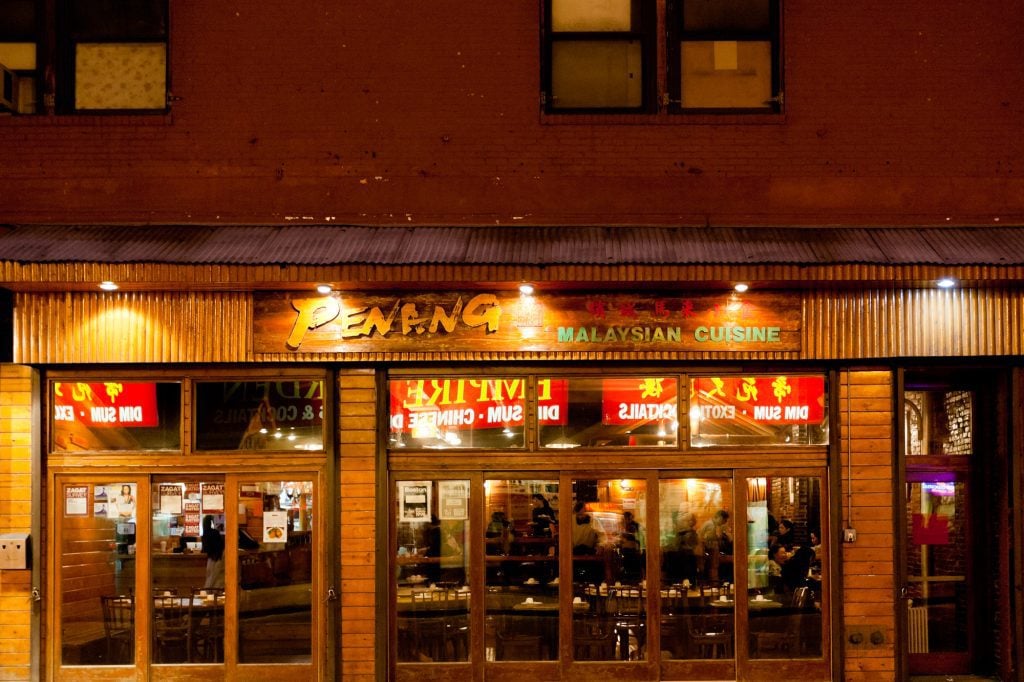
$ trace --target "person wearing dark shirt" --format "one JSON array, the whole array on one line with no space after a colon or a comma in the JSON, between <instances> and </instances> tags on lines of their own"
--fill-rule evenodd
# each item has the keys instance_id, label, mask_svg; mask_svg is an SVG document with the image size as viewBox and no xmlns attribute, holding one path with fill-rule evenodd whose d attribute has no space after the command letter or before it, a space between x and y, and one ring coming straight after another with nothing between
<instances>
[{"instance_id":1,"label":"person wearing dark shirt","mask_svg":"<svg viewBox=\"0 0 1024 682\"><path fill-rule=\"evenodd\" d=\"M556 513L546 498L541 493L533 493L531 500L533 507L531 511L532 517L532 531L534 536L549 536L552 534L551 527L556 521Z\"/></svg>"},{"instance_id":2,"label":"person wearing dark shirt","mask_svg":"<svg viewBox=\"0 0 1024 682\"><path fill-rule=\"evenodd\" d=\"M215 525L213 515L206 515L203 520L202 543L202 549L207 558L206 576L204 584L204 588L223 588L225 584L224 553L225 543L223 537Z\"/></svg>"}]
</instances>

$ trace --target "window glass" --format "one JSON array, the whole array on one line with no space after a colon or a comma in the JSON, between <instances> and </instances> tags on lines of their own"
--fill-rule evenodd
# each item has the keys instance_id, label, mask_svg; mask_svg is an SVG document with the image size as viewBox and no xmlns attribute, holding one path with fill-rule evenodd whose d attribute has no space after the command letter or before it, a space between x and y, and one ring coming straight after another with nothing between
<instances>
[{"instance_id":1,"label":"window glass","mask_svg":"<svg viewBox=\"0 0 1024 682\"><path fill-rule=\"evenodd\" d=\"M324 446L323 425L323 382L318 380L196 382L196 449L201 450L255 450L322 451Z\"/></svg>"},{"instance_id":2,"label":"window glass","mask_svg":"<svg viewBox=\"0 0 1024 682\"><path fill-rule=\"evenodd\" d=\"M61 578L61 612L62 664L67 665L129 665L134 662L135 642L135 574L137 506L137 484L115 481L66 484L61 487L61 544L59 551Z\"/></svg>"},{"instance_id":3,"label":"window glass","mask_svg":"<svg viewBox=\"0 0 1024 682\"><path fill-rule=\"evenodd\" d=\"M470 590L469 585L470 529L469 523L470 493L468 480L404 480L396 482L395 501L396 544L394 548L396 565L397 661L422 663L468 660L470 635Z\"/></svg>"},{"instance_id":4,"label":"window glass","mask_svg":"<svg viewBox=\"0 0 1024 682\"><path fill-rule=\"evenodd\" d=\"M638 107L642 105L642 51L640 41L557 41L552 46L552 72L551 85L552 107L557 108L585 108L598 107L615 108Z\"/></svg>"},{"instance_id":5,"label":"window glass","mask_svg":"<svg viewBox=\"0 0 1024 682\"><path fill-rule=\"evenodd\" d=\"M771 106L772 76L771 45L766 41L686 41L681 46L681 69L682 107L687 108L727 108L731 107L758 108Z\"/></svg>"},{"instance_id":6,"label":"window glass","mask_svg":"<svg viewBox=\"0 0 1024 682\"><path fill-rule=\"evenodd\" d=\"M319 539L315 537L316 498L313 480L266 480L239 484L239 497L231 503L238 505L238 575L234 578L238 585L238 662L243 663L309 663L312 659L313 621L313 557ZM216 630L209 636L214 639L208 646L216 648Z\"/></svg>"},{"instance_id":7,"label":"window glass","mask_svg":"<svg viewBox=\"0 0 1024 682\"><path fill-rule=\"evenodd\" d=\"M521 448L525 446L525 397L526 379L522 377L505 377L501 378L417 379L389 380L390 408L390 429L389 444L392 449L405 447L443 449L473 448L494 449Z\"/></svg>"},{"instance_id":8,"label":"window glass","mask_svg":"<svg viewBox=\"0 0 1024 682\"><path fill-rule=\"evenodd\" d=\"M779 477L746 478L747 495L748 586L749 652L750 658L820 658L822 654L822 595L828 588L823 563L821 525L821 480L816 477Z\"/></svg>"},{"instance_id":9,"label":"window glass","mask_svg":"<svg viewBox=\"0 0 1024 682\"><path fill-rule=\"evenodd\" d=\"M662 550L662 650L670 652L673 659L733 658L734 648L733 496L731 480L724 478L688 478L660 480L659 511L659 539Z\"/></svg>"},{"instance_id":10,"label":"window glass","mask_svg":"<svg viewBox=\"0 0 1024 682\"><path fill-rule=\"evenodd\" d=\"M146 38L157 39L166 35L167 0L71 0L69 4L71 32L79 39L93 40L140 39Z\"/></svg>"},{"instance_id":11,"label":"window glass","mask_svg":"<svg viewBox=\"0 0 1024 682\"><path fill-rule=\"evenodd\" d=\"M162 43L77 43L75 57L75 104L77 109L159 109L164 107L166 102L166 46Z\"/></svg>"},{"instance_id":12,"label":"window glass","mask_svg":"<svg viewBox=\"0 0 1024 682\"><path fill-rule=\"evenodd\" d=\"M634 11L632 0L551 0L551 28L555 31L629 31L632 26L632 18Z\"/></svg>"},{"instance_id":13,"label":"window glass","mask_svg":"<svg viewBox=\"0 0 1024 682\"><path fill-rule=\"evenodd\" d=\"M828 427L824 376L755 375L692 378L690 384L691 446L810 445L823 445L828 443Z\"/></svg>"},{"instance_id":14,"label":"window glass","mask_svg":"<svg viewBox=\"0 0 1024 682\"><path fill-rule=\"evenodd\" d=\"M151 520L151 573L153 602L151 628L153 638L152 657L155 663L220 663L224 661L225 543L225 487L223 477L155 479L151 487L152 504Z\"/></svg>"},{"instance_id":15,"label":"window glass","mask_svg":"<svg viewBox=\"0 0 1024 682\"><path fill-rule=\"evenodd\" d=\"M906 439L904 447L906 456L931 455L968 455L972 454L973 426L973 392L960 390L924 390L918 391L906 391L904 399Z\"/></svg>"},{"instance_id":16,"label":"window glass","mask_svg":"<svg viewBox=\"0 0 1024 682\"><path fill-rule=\"evenodd\" d=\"M678 426L677 379L673 377L618 377L614 378L543 378L538 380L538 420L540 444L544 448L565 449L580 447L670 447L676 445Z\"/></svg>"},{"instance_id":17,"label":"window glass","mask_svg":"<svg viewBox=\"0 0 1024 682\"><path fill-rule=\"evenodd\" d=\"M647 659L646 576L647 530L645 481L626 479L579 479L573 481L573 505L561 524L572 545L573 605L572 647L574 660L584 661L623 660L643 660Z\"/></svg>"},{"instance_id":18,"label":"window glass","mask_svg":"<svg viewBox=\"0 0 1024 682\"><path fill-rule=\"evenodd\" d=\"M683 10L682 17L684 31L706 31L731 32L738 31L769 31L771 22L770 7L770 0L682 0Z\"/></svg>"},{"instance_id":19,"label":"window glass","mask_svg":"<svg viewBox=\"0 0 1024 682\"><path fill-rule=\"evenodd\" d=\"M163 450L180 448L181 384L169 382L130 382L118 381L96 382L56 381L51 386L52 410L52 447L55 452L69 452L111 450Z\"/></svg>"},{"instance_id":20,"label":"window glass","mask_svg":"<svg viewBox=\"0 0 1024 682\"><path fill-rule=\"evenodd\" d=\"M497 479L485 481L485 512L488 523L484 531L486 562L486 614L485 643L487 660L556 660L558 656L559 573L557 545L559 522L558 480L511 480Z\"/></svg>"}]
</instances>

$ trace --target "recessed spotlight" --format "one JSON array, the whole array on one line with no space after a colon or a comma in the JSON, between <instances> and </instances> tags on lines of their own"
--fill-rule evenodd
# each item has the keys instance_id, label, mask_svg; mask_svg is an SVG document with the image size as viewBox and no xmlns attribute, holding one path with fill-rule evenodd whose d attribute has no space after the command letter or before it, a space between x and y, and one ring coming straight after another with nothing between
<instances>
[{"instance_id":1,"label":"recessed spotlight","mask_svg":"<svg viewBox=\"0 0 1024 682\"><path fill-rule=\"evenodd\" d=\"M520 284L519 289L520 293L528 296L533 294L535 290L534 286L532 284L523 282L525 283Z\"/></svg>"},{"instance_id":2,"label":"recessed spotlight","mask_svg":"<svg viewBox=\"0 0 1024 682\"><path fill-rule=\"evenodd\" d=\"M743 293L749 290L749 285L745 283L738 283L734 285L734 290L739 293Z\"/></svg>"},{"instance_id":3,"label":"recessed spotlight","mask_svg":"<svg viewBox=\"0 0 1024 682\"><path fill-rule=\"evenodd\" d=\"M936 283L936 285L941 288L950 288L956 286L956 280L952 278L948 277L940 278Z\"/></svg>"},{"instance_id":4,"label":"recessed spotlight","mask_svg":"<svg viewBox=\"0 0 1024 682\"><path fill-rule=\"evenodd\" d=\"M118 285L112 281L103 281L98 285L101 290L108 291L114 291L119 289L119 285Z\"/></svg>"},{"instance_id":5,"label":"recessed spotlight","mask_svg":"<svg viewBox=\"0 0 1024 682\"><path fill-rule=\"evenodd\" d=\"M322 295L327 295L333 292L333 288L330 284L319 284L315 287L317 292Z\"/></svg>"}]
</instances>

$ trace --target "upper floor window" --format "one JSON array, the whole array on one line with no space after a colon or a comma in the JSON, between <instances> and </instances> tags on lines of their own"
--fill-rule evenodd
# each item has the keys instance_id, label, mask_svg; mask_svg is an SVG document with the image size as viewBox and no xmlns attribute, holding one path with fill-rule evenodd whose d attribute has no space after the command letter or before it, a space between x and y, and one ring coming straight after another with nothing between
<instances>
[{"instance_id":1,"label":"upper floor window","mask_svg":"<svg viewBox=\"0 0 1024 682\"><path fill-rule=\"evenodd\" d=\"M602 112L655 113L662 107L671 112L778 112L781 108L779 0L546 0L543 81L545 110L549 113L574 112ZM666 55L664 69L657 66L658 55Z\"/></svg>"},{"instance_id":2,"label":"upper floor window","mask_svg":"<svg viewBox=\"0 0 1024 682\"><path fill-rule=\"evenodd\" d=\"M166 0L3 0L0 5L0 73L3 77L3 90L0 94L0 110L22 114L41 113L63 114L114 111L164 111L167 100L168 5Z\"/></svg>"}]
</instances>

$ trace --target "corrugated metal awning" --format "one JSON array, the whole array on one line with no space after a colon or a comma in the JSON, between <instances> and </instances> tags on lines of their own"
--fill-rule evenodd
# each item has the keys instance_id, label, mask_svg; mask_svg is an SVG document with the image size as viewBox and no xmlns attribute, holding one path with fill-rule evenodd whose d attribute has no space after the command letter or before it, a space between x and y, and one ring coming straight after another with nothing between
<instances>
[{"instance_id":1,"label":"corrugated metal awning","mask_svg":"<svg viewBox=\"0 0 1024 682\"><path fill-rule=\"evenodd\" d=\"M376 227L317 225L259 226L204 226L182 225L142 226L0 225L0 261L19 263L155 263L211 265L408 265L412 264L607 265L631 264L692 265L775 264L798 265L858 264L881 265L1024 265L1024 228L783 228L579 227L522 226L508 227Z\"/></svg>"}]
</instances>

